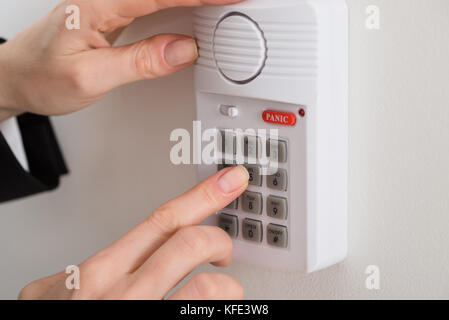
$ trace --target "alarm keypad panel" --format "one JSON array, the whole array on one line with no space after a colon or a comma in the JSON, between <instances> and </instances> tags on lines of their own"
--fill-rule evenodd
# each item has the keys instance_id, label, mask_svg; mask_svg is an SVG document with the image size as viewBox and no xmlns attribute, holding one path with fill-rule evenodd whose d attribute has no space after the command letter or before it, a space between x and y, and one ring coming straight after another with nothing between
<instances>
[{"instance_id":1,"label":"alarm keypad panel","mask_svg":"<svg viewBox=\"0 0 449 320\"><path fill-rule=\"evenodd\" d=\"M236 158L239 146L244 150L240 150L245 160L241 163L247 170L249 174L249 186L247 191L221 211L218 220L218 225L233 238L258 244L270 245L279 248L287 248L288 240L287 232L288 184L287 163L288 145L287 138L268 139L267 132L263 131L264 137L252 134L237 134L233 131L237 128L217 129L217 148L220 152L218 156L222 163L217 166L218 171L230 166L237 165ZM272 230L276 225L272 223L276 220L278 224L282 223L285 225L279 225L282 231L281 237L277 235L270 238L269 235L273 234ZM273 160L263 165L256 162L264 152L267 160ZM271 174L263 174L263 169L268 167L274 162L277 168L273 168ZM221 105L217 111L217 115L223 109ZM240 124L237 116L234 125ZM280 191L285 193L282 197L278 196ZM232 225L228 222L232 216ZM279 163L283 165L284 168L279 168ZM259 116L263 119L263 111ZM275 126L268 125L272 130ZM240 109L239 105L233 107ZM272 195L276 191L278 195Z\"/></svg>"},{"instance_id":2,"label":"alarm keypad panel","mask_svg":"<svg viewBox=\"0 0 449 320\"><path fill-rule=\"evenodd\" d=\"M265 243L276 247L287 248L287 227L283 226L284 233L283 242L278 242L279 237L268 238L270 225L272 219L276 219L278 223L283 223L287 224L287 209L288 205L287 194L283 197L275 196L271 194L274 190L288 191L286 187L278 188L278 179L280 185L285 186L287 177L284 178L285 183L281 180L283 176L276 173L273 175L263 177L262 172L262 165L244 164L248 171L249 175L249 185L248 190L244 192L240 198L234 201L220 213L218 225L234 239L242 239L261 244L264 243L263 236L267 237ZM233 226L223 222L229 219L229 215L233 217ZM239 228L243 231L240 238L238 232ZM245 218L249 214L253 215L252 219ZM219 165L217 170L221 170L223 166ZM285 175L287 170L280 169Z\"/></svg>"},{"instance_id":3,"label":"alarm keypad panel","mask_svg":"<svg viewBox=\"0 0 449 320\"><path fill-rule=\"evenodd\" d=\"M202 130L211 129L216 130L218 138L217 154L218 164L199 165L200 180L224 169L241 164L248 170L249 176L248 188L241 196L207 220L206 224L217 225L229 234L235 243L234 250L237 258L256 254L282 257L287 260L290 254L306 243L306 208L307 200L305 190L306 190L307 116L301 117L300 112L308 113L307 106L288 104L264 100L207 93L201 93L196 97L204 108L200 108ZM295 125L274 124L265 120L264 115L267 110L277 114L278 110L283 114L295 115ZM222 105L233 106L238 110L238 117L230 117L221 112ZM263 155L269 160L268 164L260 161ZM277 133L276 137L269 137L272 129ZM292 189L299 193L292 200ZM243 157L243 161L238 161L239 152ZM209 142L203 143L203 150ZM271 171L263 170L271 166ZM242 131L241 136L235 131ZM300 228L292 227L292 223Z\"/></svg>"},{"instance_id":4,"label":"alarm keypad panel","mask_svg":"<svg viewBox=\"0 0 449 320\"><path fill-rule=\"evenodd\" d=\"M343 260L347 253L347 229L348 73L348 14L345 0L248 0L235 5L202 7L194 10L194 25L200 56L195 66L195 81L197 117L201 124L201 133L214 129L219 136L215 162L198 164L198 179L202 180L229 166L244 165L249 173L249 187L240 197L206 220L204 224L218 226L227 232L234 242L234 255L236 259L277 269L311 272L333 265ZM209 141L201 140L202 151L207 148Z\"/></svg>"},{"instance_id":5,"label":"alarm keypad panel","mask_svg":"<svg viewBox=\"0 0 449 320\"><path fill-rule=\"evenodd\" d=\"M244 192L240 198L234 201L228 206L220 212L218 219L219 221L218 225L234 239L244 240L259 244L264 244L279 248L287 248L288 240L287 232L288 228L287 212L288 204L287 181L287 170L280 168L271 175L264 176L262 170L263 166L259 164L250 164L246 161L243 165L248 170L249 176L249 185L248 190ZM280 153L284 154L280 162L286 166L287 160L287 141L283 140L267 140L265 137L267 147L266 149L267 158L270 156L270 145L272 150L271 155L274 156ZM259 144L258 150L253 154L256 155L264 151L260 144L265 138L251 135L241 136L244 147L244 154L247 160L251 158L247 156L252 153L247 150L252 148L252 140L256 146ZM231 139L232 145L223 140L222 145L228 146L228 149L233 150L236 154L237 136L230 134L226 135L225 132L230 130L220 130L220 137ZM275 221L279 224L285 224L279 226L283 232L282 237L276 236L270 237L270 231L276 225L271 222ZM286 193L282 197L273 195L273 191L282 191ZM234 165L219 164L217 169L220 171L225 167ZM232 225L228 222L231 216L233 220ZM223 153L225 148L221 148ZM277 149L282 151L273 151ZM223 158L223 154L219 157Z\"/></svg>"}]
</instances>

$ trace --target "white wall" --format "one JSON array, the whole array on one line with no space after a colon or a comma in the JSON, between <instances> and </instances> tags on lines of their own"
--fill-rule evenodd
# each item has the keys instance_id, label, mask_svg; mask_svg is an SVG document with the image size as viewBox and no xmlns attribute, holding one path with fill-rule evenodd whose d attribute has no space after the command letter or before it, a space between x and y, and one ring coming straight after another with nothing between
<instances>
[{"instance_id":1,"label":"white wall","mask_svg":"<svg viewBox=\"0 0 449 320\"><path fill-rule=\"evenodd\" d=\"M350 167L349 258L341 265L310 275L275 272L237 263L225 270L243 282L248 299L263 298L449 298L449 59L449 2L445 0L348 0L351 20ZM180 127L189 128L195 116L191 82L191 69L169 78L130 85L113 92L94 107L74 115L53 119L72 173L65 178L58 192L0 206L0 298L15 298L21 287L31 280L62 270L66 265L78 263L91 254L111 242L140 221L162 201L181 193L195 182L194 167L177 167L170 165L168 157L170 147L168 137L172 129ZM52 7L58 0L3 0L0 5L0 36L10 37ZM137 40L154 33L164 31L191 32L190 9L176 9L139 20L124 34L123 41ZM381 7L381 31L369 31L364 27L365 9L370 3ZM373 263L381 268L381 291L368 291L365 287L365 267Z\"/></svg>"}]
</instances>

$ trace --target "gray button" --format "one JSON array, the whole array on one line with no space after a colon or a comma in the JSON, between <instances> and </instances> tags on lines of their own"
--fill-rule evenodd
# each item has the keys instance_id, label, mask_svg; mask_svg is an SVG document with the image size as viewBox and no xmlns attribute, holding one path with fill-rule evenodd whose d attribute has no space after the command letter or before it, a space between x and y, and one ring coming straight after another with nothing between
<instances>
[{"instance_id":1,"label":"gray button","mask_svg":"<svg viewBox=\"0 0 449 320\"><path fill-rule=\"evenodd\" d=\"M236 136L234 132L227 130L221 130L218 139L220 146L220 151L225 154L231 155L235 155L236 153Z\"/></svg>"},{"instance_id":2,"label":"gray button","mask_svg":"<svg viewBox=\"0 0 449 320\"><path fill-rule=\"evenodd\" d=\"M249 219L245 219L242 224L242 231L243 237L244 239L256 242L262 242L262 235L263 231L262 222L260 221Z\"/></svg>"},{"instance_id":3,"label":"gray button","mask_svg":"<svg viewBox=\"0 0 449 320\"><path fill-rule=\"evenodd\" d=\"M267 185L269 188L278 190L282 191L286 191L287 189L287 171L284 169L278 169L277 173L273 175L267 176Z\"/></svg>"},{"instance_id":4,"label":"gray button","mask_svg":"<svg viewBox=\"0 0 449 320\"><path fill-rule=\"evenodd\" d=\"M234 162L234 164L225 164L224 162L225 162L223 158L223 164L219 164L218 167L218 171L220 171L226 168L237 166Z\"/></svg>"},{"instance_id":5,"label":"gray button","mask_svg":"<svg viewBox=\"0 0 449 320\"><path fill-rule=\"evenodd\" d=\"M287 214L288 210L287 203L287 199L285 198L277 197L273 196L269 196L267 199L267 215L273 218L279 219L283 219L283 220L287 219Z\"/></svg>"},{"instance_id":6,"label":"gray button","mask_svg":"<svg viewBox=\"0 0 449 320\"><path fill-rule=\"evenodd\" d=\"M261 186L262 184L261 166L255 165L245 165L245 167L248 171L250 177L249 180L249 184L252 185L257 186Z\"/></svg>"},{"instance_id":7,"label":"gray button","mask_svg":"<svg viewBox=\"0 0 449 320\"><path fill-rule=\"evenodd\" d=\"M267 241L270 245L282 248L286 248L288 244L288 239L287 228L283 226L273 224L269 224L267 227Z\"/></svg>"},{"instance_id":8,"label":"gray button","mask_svg":"<svg viewBox=\"0 0 449 320\"><path fill-rule=\"evenodd\" d=\"M262 205L263 207L262 198L262 194L253 192L246 191L242 196L242 207L243 211L250 213L258 214L262 214Z\"/></svg>"},{"instance_id":9,"label":"gray button","mask_svg":"<svg viewBox=\"0 0 449 320\"><path fill-rule=\"evenodd\" d=\"M232 209L237 210L238 208L238 199L235 200L229 204L226 208L228 209Z\"/></svg>"},{"instance_id":10,"label":"gray button","mask_svg":"<svg viewBox=\"0 0 449 320\"><path fill-rule=\"evenodd\" d=\"M275 159L279 163L283 163L287 162L287 141L277 140L270 139L272 140L267 140L267 154L270 160L274 161Z\"/></svg>"},{"instance_id":11,"label":"gray button","mask_svg":"<svg viewBox=\"0 0 449 320\"><path fill-rule=\"evenodd\" d=\"M230 237L235 239L238 235L238 220L237 216L229 215L223 213L219 215L218 220L218 226L226 232L227 232Z\"/></svg>"},{"instance_id":12,"label":"gray button","mask_svg":"<svg viewBox=\"0 0 449 320\"><path fill-rule=\"evenodd\" d=\"M257 159L259 153L261 149L261 140L259 137L253 136L246 136L244 140L244 154L245 156L250 158Z\"/></svg>"}]
</instances>

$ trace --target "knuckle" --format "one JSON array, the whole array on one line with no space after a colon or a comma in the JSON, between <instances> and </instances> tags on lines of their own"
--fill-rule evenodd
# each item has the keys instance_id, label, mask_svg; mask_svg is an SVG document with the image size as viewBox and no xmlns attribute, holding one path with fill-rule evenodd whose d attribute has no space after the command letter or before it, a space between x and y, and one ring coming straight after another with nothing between
<instances>
[{"instance_id":1,"label":"knuckle","mask_svg":"<svg viewBox=\"0 0 449 320\"><path fill-rule=\"evenodd\" d=\"M214 208L218 206L219 204L219 202L217 198L211 190L213 189L206 185L200 187L201 198L203 202L207 204L209 206Z\"/></svg>"},{"instance_id":2,"label":"knuckle","mask_svg":"<svg viewBox=\"0 0 449 320\"><path fill-rule=\"evenodd\" d=\"M157 54L157 49L152 45L151 40L144 40L137 44L136 46L134 58L135 62L134 62L136 70L139 76L145 79L161 76L164 74L162 66L163 65L159 54Z\"/></svg>"},{"instance_id":3,"label":"knuckle","mask_svg":"<svg viewBox=\"0 0 449 320\"><path fill-rule=\"evenodd\" d=\"M135 19L131 17L124 17L119 14L105 10L99 9L95 12L97 19L93 23L93 29L97 30L100 32L105 33L110 32L116 29L129 24Z\"/></svg>"},{"instance_id":4,"label":"knuckle","mask_svg":"<svg viewBox=\"0 0 449 320\"><path fill-rule=\"evenodd\" d=\"M37 280L26 285L20 292L18 296L18 299L21 300L25 300L36 299L35 295L36 289L38 289L40 286L40 282L41 281Z\"/></svg>"},{"instance_id":5,"label":"knuckle","mask_svg":"<svg viewBox=\"0 0 449 320\"><path fill-rule=\"evenodd\" d=\"M88 259L81 264L80 270L83 276L89 278L96 278L97 274L101 274L103 270L108 270L112 266L110 262L112 260L107 253L103 250L96 253Z\"/></svg>"},{"instance_id":6,"label":"knuckle","mask_svg":"<svg viewBox=\"0 0 449 320\"><path fill-rule=\"evenodd\" d=\"M220 283L218 283L217 279L214 275L208 274L199 274L194 276L192 280L199 297L206 300L212 300L217 298L222 288Z\"/></svg>"},{"instance_id":7,"label":"knuckle","mask_svg":"<svg viewBox=\"0 0 449 320\"><path fill-rule=\"evenodd\" d=\"M195 227L187 227L179 230L177 234L178 237L183 246L189 250L193 255L198 256L204 255L205 251L206 253L210 247L211 239L203 227L193 226Z\"/></svg>"},{"instance_id":8,"label":"knuckle","mask_svg":"<svg viewBox=\"0 0 449 320\"><path fill-rule=\"evenodd\" d=\"M211 274L204 273L196 275L192 278L194 287L200 299L213 300L217 299L224 300L239 300L243 299L244 295L244 290L240 283L237 280L230 276L225 274Z\"/></svg>"},{"instance_id":9,"label":"knuckle","mask_svg":"<svg viewBox=\"0 0 449 320\"><path fill-rule=\"evenodd\" d=\"M156 209L144 222L150 229L154 227L158 229L162 234L169 234L175 232L179 228L180 224L176 214L174 214L169 202Z\"/></svg>"},{"instance_id":10,"label":"knuckle","mask_svg":"<svg viewBox=\"0 0 449 320\"><path fill-rule=\"evenodd\" d=\"M95 19L88 19L88 26L93 30L104 33L110 32L120 27L130 24L134 19L133 17L129 17L122 15L114 10L105 10L104 5L101 1L81 0L66 0L67 5L75 5L80 8L84 12L88 12L90 16L95 17Z\"/></svg>"},{"instance_id":11,"label":"knuckle","mask_svg":"<svg viewBox=\"0 0 449 320\"><path fill-rule=\"evenodd\" d=\"M244 289L243 287L237 280L230 276L226 276L227 292L226 290L227 295L226 299L235 300L242 300L244 297Z\"/></svg>"},{"instance_id":12,"label":"knuckle","mask_svg":"<svg viewBox=\"0 0 449 320\"><path fill-rule=\"evenodd\" d=\"M74 295L74 299L96 299L101 298L108 283L112 276L110 273L114 266L113 267L114 262L108 256L108 255L100 251L100 252L91 257L80 265L80 279L81 283L80 290L75 290Z\"/></svg>"},{"instance_id":13,"label":"knuckle","mask_svg":"<svg viewBox=\"0 0 449 320\"><path fill-rule=\"evenodd\" d=\"M69 85L75 94L81 96L90 96L92 87L89 82L89 66L82 61L76 61L66 65L63 71L63 76L69 84Z\"/></svg>"},{"instance_id":14,"label":"knuckle","mask_svg":"<svg viewBox=\"0 0 449 320\"><path fill-rule=\"evenodd\" d=\"M216 239L220 239L222 245L222 250L225 252L232 252L233 250L233 242L230 236L224 230L219 227L215 226L212 226L210 227L216 235L215 237Z\"/></svg>"}]
</instances>

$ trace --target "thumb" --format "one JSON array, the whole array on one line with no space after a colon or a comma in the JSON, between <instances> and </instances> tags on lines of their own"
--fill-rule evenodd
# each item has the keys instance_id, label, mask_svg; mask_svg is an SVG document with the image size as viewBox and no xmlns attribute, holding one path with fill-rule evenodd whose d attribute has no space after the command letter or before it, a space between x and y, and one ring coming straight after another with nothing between
<instances>
[{"instance_id":1,"label":"thumb","mask_svg":"<svg viewBox=\"0 0 449 320\"><path fill-rule=\"evenodd\" d=\"M84 60L91 66L87 69L90 74L85 78L90 79L101 79L101 81L95 81L93 85L98 93L106 92L119 86L132 82L166 76L193 64L198 57L198 49L196 40L187 36L172 34L161 34L145 40L126 46L95 49L85 52Z\"/></svg>"}]
</instances>

